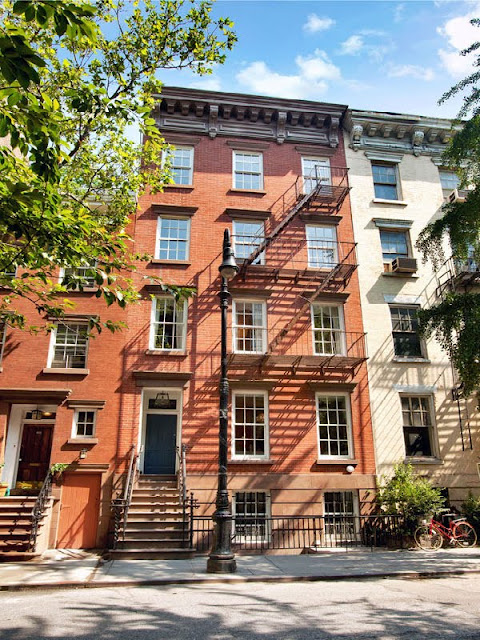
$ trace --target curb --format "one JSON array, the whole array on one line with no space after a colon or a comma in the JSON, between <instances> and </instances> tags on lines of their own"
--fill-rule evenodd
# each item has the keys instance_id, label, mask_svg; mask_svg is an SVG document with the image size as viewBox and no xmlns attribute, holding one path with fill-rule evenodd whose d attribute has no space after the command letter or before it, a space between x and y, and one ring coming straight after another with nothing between
<instances>
[{"instance_id":1,"label":"curb","mask_svg":"<svg viewBox=\"0 0 480 640\"><path fill-rule=\"evenodd\" d=\"M0 592L17 591L77 589L148 586L161 586L195 584L199 585L224 583L229 584L242 583L283 583L302 582L371 580L388 578L411 579L431 579L480 574L480 569L460 569L458 570L432 571L405 571L383 572L353 575L349 574L297 576L292 575L276 576L250 576L203 578L164 578L148 580L107 580L94 582L90 581L70 581L51 583L37 583L33 584L15 583L8 585L0 585Z\"/></svg>"}]
</instances>

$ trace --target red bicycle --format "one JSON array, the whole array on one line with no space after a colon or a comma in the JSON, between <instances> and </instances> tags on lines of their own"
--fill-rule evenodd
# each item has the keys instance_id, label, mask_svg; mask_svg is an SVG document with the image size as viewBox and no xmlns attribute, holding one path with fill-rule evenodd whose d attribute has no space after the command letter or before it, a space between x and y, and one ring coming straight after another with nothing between
<instances>
[{"instance_id":1,"label":"red bicycle","mask_svg":"<svg viewBox=\"0 0 480 640\"><path fill-rule=\"evenodd\" d=\"M444 540L448 540L450 545L456 545L464 548L473 547L477 541L477 537L474 527L463 518L451 520L448 527L437 521L432 518L429 523L423 524L417 528L414 535L417 546L424 550L437 550L441 548Z\"/></svg>"}]
</instances>

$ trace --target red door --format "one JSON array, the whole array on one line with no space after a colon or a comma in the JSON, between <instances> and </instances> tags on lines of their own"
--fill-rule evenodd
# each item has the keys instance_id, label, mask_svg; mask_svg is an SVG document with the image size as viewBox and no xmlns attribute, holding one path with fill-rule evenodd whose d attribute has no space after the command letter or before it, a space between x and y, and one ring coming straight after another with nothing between
<instances>
[{"instance_id":1,"label":"red door","mask_svg":"<svg viewBox=\"0 0 480 640\"><path fill-rule=\"evenodd\" d=\"M49 466L53 429L53 425L37 424L24 424L21 444L17 477L17 481L24 482L43 482L46 476Z\"/></svg>"},{"instance_id":2,"label":"red door","mask_svg":"<svg viewBox=\"0 0 480 640\"><path fill-rule=\"evenodd\" d=\"M101 478L100 474L66 473L63 480L57 548L63 548L86 549L95 547L97 534L99 511Z\"/></svg>"}]
</instances>

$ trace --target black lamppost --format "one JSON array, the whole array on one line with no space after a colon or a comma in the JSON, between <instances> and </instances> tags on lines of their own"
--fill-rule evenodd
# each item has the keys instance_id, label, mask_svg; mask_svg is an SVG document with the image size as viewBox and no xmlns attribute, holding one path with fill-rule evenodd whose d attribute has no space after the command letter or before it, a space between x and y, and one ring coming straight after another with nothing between
<instances>
[{"instance_id":1,"label":"black lamppost","mask_svg":"<svg viewBox=\"0 0 480 640\"><path fill-rule=\"evenodd\" d=\"M231 540L232 518L227 487L228 425L228 402L229 388L227 376L227 313L229 296L228 281L235 276L239 269L235 261L234 253L232 249L229 230L227 228L224 233L223 248L223 259L219 269L222 280L220 293L221 325L221 374L219 388L220 395L219 428L219 460L216 508L214 516L215 528L213 548L207 562L207 573L232 573L236 571L236 563L234 554L231 548Z\"/></svg>"}]
</instances>

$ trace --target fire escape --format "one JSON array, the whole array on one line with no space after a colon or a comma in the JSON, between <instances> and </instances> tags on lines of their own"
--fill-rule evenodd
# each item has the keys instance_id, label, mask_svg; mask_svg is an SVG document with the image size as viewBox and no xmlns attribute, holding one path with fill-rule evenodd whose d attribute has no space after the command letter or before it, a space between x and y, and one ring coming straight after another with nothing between
<instances>
[{"instance_id":1,"label":"fire escape","mask_svg":"<svg viewBox=\"0 0 480 640\"><path fill-rule=\"evenodd\" d=\"M444 263L437 276L437 286L435 292L436 298L443 301L448 292L466 292L473 288L480 287L480 266L472 255L465 260L461 260L451 257ZM473 449L472 435L471 430L471 418L466 399L463 393L463 386L459 381L455 368L451 364L453 379L455 384L451 391L453 400L457 403L458 416L463 450L469 449Z\"/></svg>"},{"instance_id":2,"label":"fire escape","mask_svg":"<svg viewBox=\"0 0 480 640\"><path fill-rule=\"evenodd\" d=\"M355 244L326 239L309 240L306 236L305 227L294 226L294 221L300 218L308 224L330 224L332 229L340 219L339 212L349 190L347 179L347 169L330 167L327 180L322 174L307 178L300 176L294 183L270 208L272 219L279 221L267 237L255 238L251 243L257 246L243 263L235 283L247 283L257 289L268 289L273 283L296 296L295 302L286 313L288 317L282 327L274 327L271 338L265 351L257 354L231 353L229 366L232 370L256 366L262 372L274 370L325 373L348 373L353 375L357 366L366 360L365 334L360 332L347 332L342 329L332 328L328 352L307 355L304 347L296 354L294 342L289 341L289 334L306 315L312 304L320 299L324 302L329 294L336 294L337 300L344 290L357 266Z\"/></svg>"}]
</instances>

